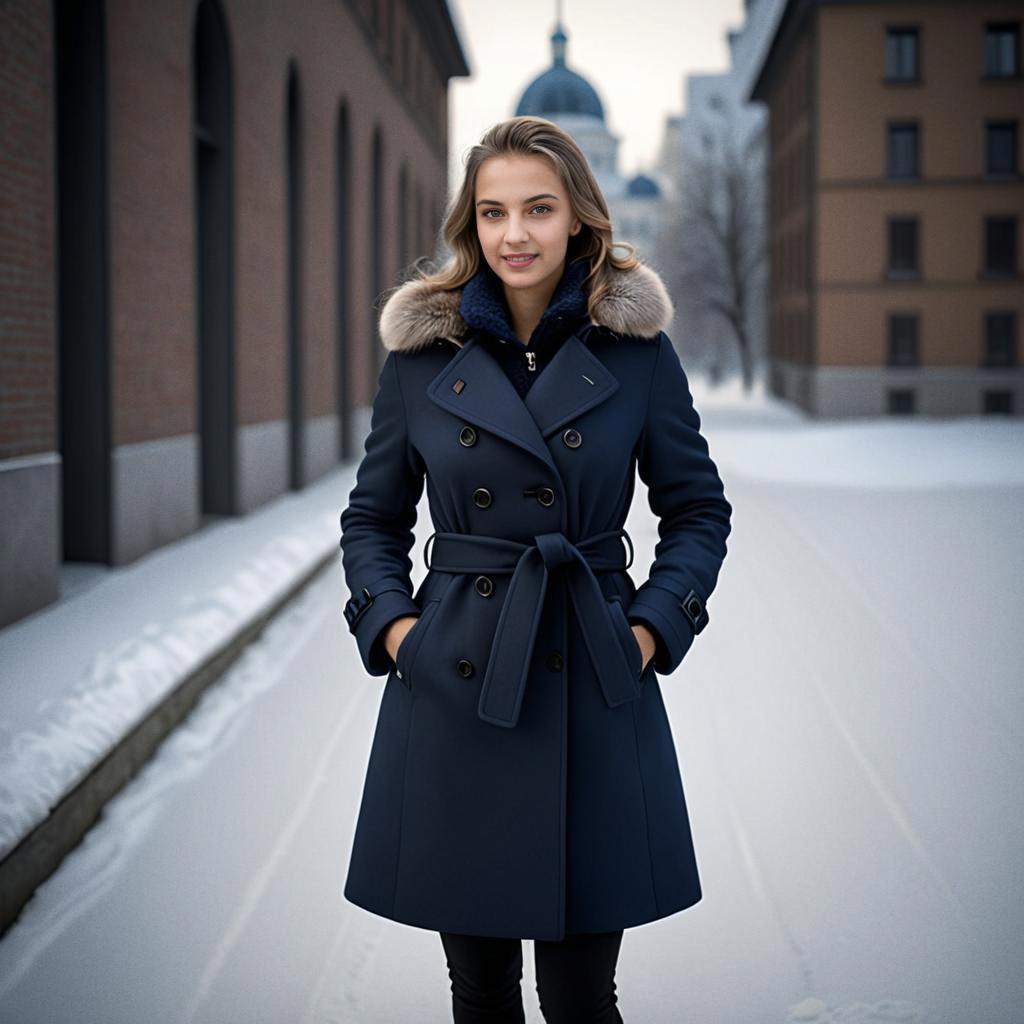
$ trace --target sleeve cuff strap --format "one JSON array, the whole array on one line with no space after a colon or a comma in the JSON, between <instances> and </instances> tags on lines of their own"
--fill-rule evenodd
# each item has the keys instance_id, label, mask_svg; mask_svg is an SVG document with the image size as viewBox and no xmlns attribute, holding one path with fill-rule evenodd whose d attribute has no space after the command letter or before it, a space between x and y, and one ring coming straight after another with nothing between
<instances>
[{"instance_id":1,"label":"sleeve cuff strap","mask_svg":"<svg viewBox=\"0 0 1024 1024\"><path fill-rule=\"evenodd\" d=\"M395 588L375 593L372 601L356 617L354 628L350 626L355 635L362 660L369 674L373 676L385 675L391 670L392 664L383 642L384 628L397 618L407 615L418 616L421 610L404 588Z\"/></svg>"},{"instance_id":2,"label":"sleeve cuff strap","mask_svg":"<svg viewBox=\"0 0 1024 1024\"><path fill-rule=\"evenodd\" d=\"M661 675L669 675L678 667L692 644L695 636L693 627L683 610L680 600L672 593L662 588L648 587L638 591L627 612L627 619L635 619L650 625L662 641L664 650L656 653L655 668Z\"/></svg>"}]
</instances>

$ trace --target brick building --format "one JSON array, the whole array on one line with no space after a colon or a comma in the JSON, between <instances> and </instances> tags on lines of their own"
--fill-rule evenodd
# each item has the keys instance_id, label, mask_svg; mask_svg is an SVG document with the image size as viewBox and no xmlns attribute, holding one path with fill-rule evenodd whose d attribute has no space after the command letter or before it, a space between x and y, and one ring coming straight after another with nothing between
<instances>
[{"instance_id":1,"label":"brick building","mask_svg":"<svg viewBox=\"0 0 1024 1024\"><path fill-rule=\"evenodd\" d=\"M1020 2L788 0L749 96L770 108L769 203L771 258L769 372L770 390L815 414L831 416L902 414L951 415L1024 412L1024 382L1019 345L1024 290L1021 286L1020 243L1024 206L1020 121L1024 105Z\"/></svg>"},{"instance_id":2,"label":"brick building","mask_svg":"<svg viewBox=\"0 0 1024 1024\"><path fill-rule=\"evenodd\" d=\"M375 337L376 300L417 256L432 254L447 191L447 82L470 71L444 0L198 0L11 0L0 5L0 323L0 627L58 598L63 562L119 565L197 529L210 517L242 514L291 489L301 488L359 450L383 352Z\"/></svg>"}]
</instances>

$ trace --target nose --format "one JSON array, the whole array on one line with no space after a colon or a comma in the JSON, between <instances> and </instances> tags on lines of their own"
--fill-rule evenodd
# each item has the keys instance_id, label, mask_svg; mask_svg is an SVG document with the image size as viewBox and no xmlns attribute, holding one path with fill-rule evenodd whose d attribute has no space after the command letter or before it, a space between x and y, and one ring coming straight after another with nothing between
<instances>
[{"instance_id":1,"label":"nose","mask_svg":"<svg viewBox=\"0 0 1024 1024\"><path fill-rule=\"evenodd\" d=\"M512 213L507 220L506 233L506 241L510 243L518 243L524 240L528 237L525 220Z\"/></svg>"}]
</instances>

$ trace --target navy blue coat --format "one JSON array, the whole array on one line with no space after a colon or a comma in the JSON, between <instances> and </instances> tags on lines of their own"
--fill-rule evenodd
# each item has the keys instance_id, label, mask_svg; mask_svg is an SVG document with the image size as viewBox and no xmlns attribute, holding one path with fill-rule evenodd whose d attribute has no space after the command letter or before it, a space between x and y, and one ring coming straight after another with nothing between
<instances>
[{"instance_id":1,"label":"navy blue coat","mask_svg":"<svg viewBox=\"0 0 1024 1024\"><path fill-rule=\"evenodd\" d=\"M417 280L403 285L384 306L380 330L386 350L363 457L341 521L343 570L350 597L343 611L368 674L385 677L344 891L346 899L380 916L425 929L504 937L560 939L568 933L610 931L662 918L697 903L702 893L677 758L658 678L673 674L709 618L707 606L725 556L732 509L709 451L678 355L664 329L672 308L658 275L643 265L621 273L616 286L559 347L523 398L460 314L460 292L436 292ZM632 546L623 530L638 470L660 525L655 557L639 590L631 579ZM423 552L428 570L415 593L411 583L413 528L425 485L434 531ZM389 622L402 615L419 616L391 662L382 640ZM644 622L657 637L657 653L646 668L629 622Z\"/></svg>"}]
</instances>

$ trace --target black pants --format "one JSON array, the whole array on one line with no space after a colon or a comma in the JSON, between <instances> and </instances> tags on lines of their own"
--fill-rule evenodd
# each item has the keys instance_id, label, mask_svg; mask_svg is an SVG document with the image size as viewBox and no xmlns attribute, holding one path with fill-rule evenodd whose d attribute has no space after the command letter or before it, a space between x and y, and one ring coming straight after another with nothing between
<instances>
[{"instance_id":1,"label":"black pants","mask_svg":"<svg viewBox=\"0 0 1024 1024\"><path fill-rule=\"evenodd\" d=\"M614 976L624 930L609 933L571 934L561 941L534 940L536 981L541 1010L547 1024L623 1024L618 1010ZM453 1020L458 1024L524 1024L525 1018L520 984L523 966L522 940L486 937L440 932L452 984Z\"/></svg>"}]
</instances>

